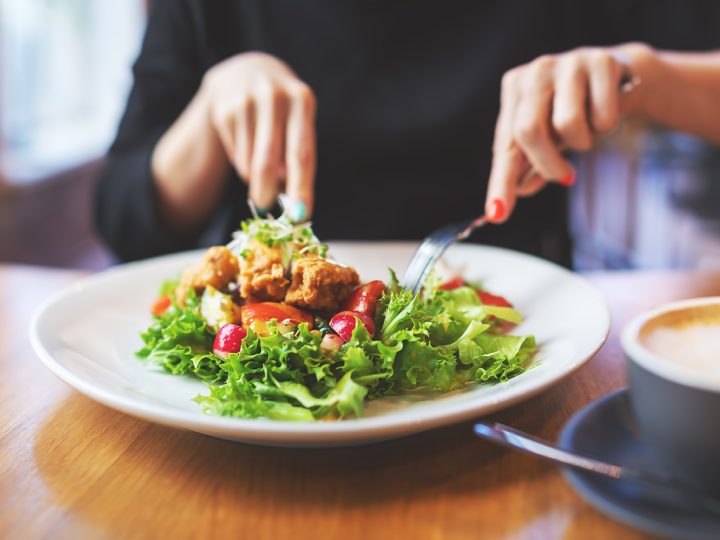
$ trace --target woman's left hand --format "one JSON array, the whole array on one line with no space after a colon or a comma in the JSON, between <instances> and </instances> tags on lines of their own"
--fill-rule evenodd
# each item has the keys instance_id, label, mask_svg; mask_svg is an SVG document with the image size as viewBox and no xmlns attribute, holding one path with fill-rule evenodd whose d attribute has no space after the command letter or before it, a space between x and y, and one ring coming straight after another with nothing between
<instances>
[{"instance_id":1,"label":"woman's left hand","mask_svg":"<svg viewBox=\"0 0 720 540\"><path fill-rule=\"evenodd\" d=\"M529 63L508 71L502 78L500 112L497 120L493 148L493 159L486 201L486 215L491 222L503 222L511 215L518 196L529 196L536 193L550 181L569 186L575 181L575 172L561 152L566 149L582 151L590 149L596 135L611 131L617 124L620 112L620 82L629 74L627 64L620 61L616 48L580 48L563 54L542 56Z\"/></svg>"}]
</instances>

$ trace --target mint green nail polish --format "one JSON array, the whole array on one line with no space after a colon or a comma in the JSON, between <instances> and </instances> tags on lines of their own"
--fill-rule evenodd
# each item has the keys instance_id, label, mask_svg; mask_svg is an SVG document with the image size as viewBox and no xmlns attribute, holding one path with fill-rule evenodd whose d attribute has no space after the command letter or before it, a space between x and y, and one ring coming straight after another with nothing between
<instances>
[{"instance_id":1,"label":"mint green nail polish","mask_svg":"<svg viewBox=\"0 0 720 540\"><path fill-rule=\"evenodd\" d=\"M295 201L292 208L291 215L292 219L297 222L301 222L305 220L306 216L306 204L302 201Z\"/></svg>"}]
</instances>

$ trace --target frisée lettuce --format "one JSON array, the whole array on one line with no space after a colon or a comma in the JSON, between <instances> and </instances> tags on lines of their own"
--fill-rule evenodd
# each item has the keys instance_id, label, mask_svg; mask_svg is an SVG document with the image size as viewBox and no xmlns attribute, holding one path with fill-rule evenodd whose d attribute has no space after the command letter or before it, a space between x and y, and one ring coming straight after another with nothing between
<instances>
[{"instance_id":1,"label":"fris\u00e9e lettuce","mask_svg":"<svg viewBox=\"0 0 720 540\"><path fill-rule=\"evenodd\" d=\"M464 286L445 291L433 280L418 294L402 289L392 274L387 289L380 298L374 316L375 331L373 336L358 320L350 338L333 352L322 346L326 327L315 325L314 330L306 321L291 327L271 319L261 336L249 327L238 352L219 355L213 352L214 331L202 315L200 300L192 291L182 304L174 299L167 310L155 315L151 325L142 335L144 345L137 355L173 374L197 377L208 384L208 394L196 396L195 401L209 414L249 418L265 417L278 420L305 421L361 417L367 400L405 393L420 387L430 387L444 393L475 383L484 384L502 383L526 370L536 345L533 336L506 335L501 329L521 322L522 316L515 308L484 304L474 287ZM310 238L308 231L262 230L274 243L299 236ZM176 283L164 285L163 294L171 293Z\"/></svg>"}]
</instances>

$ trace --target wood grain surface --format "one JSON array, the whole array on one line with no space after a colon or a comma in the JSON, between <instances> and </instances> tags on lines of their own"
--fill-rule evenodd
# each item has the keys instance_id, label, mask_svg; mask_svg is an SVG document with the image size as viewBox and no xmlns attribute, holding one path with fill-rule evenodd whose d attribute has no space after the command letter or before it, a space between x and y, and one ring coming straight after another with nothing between
<instances>
[{"instance_id":1,"label":"wood grain surface","mask_svg":"<svg viewBox=\"0 0 720 540\"><path fill-rule=\"evenodd\" d=\"M393 441L363 447L315 450L265 448L222 441L201 435L155 425L111 410L75 392L42 366L28 340L29 321L38 304L50 294L82 277L76 272L0 264L0 538L16 539L145 538L534 538L640 538L644 536L601 515L576 495L553 465L485 443L472 435L470 422ZM588 402L625 384L624 361L618 341L618 329L635 313L668 300L720 293L720 273L609 273L586 276L602 291L612 311L613 327L607 343L589 363L545 393L495 415L495 419L553 441L569 417Z\"/></svg>"}]
</instances>

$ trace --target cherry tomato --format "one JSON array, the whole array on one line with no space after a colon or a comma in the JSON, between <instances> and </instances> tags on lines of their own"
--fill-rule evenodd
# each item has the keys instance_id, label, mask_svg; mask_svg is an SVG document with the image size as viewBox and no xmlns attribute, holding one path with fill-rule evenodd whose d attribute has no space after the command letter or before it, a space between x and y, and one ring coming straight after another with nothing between
<instances>
[{"instance_id":1,"label":"cherry tomato","mask_svg":"<svg viewBox=\"0 0 720 540\"><path fill-rule=\"evenodd\" d=\"M352 311L365 314L370 317L374 317L377 304L379 299L386 290L386 286L381 280L374 280L355 289L349 296L344 303L342 309L345 311Z\"/></svg>"},{"instance_id":2,"label":"cherry tomato","mask_svg":"<svg viewBox=\"0 0 720 540\"><path fill-rule=\"evenodd\" d=\"M312 329L313 319L311 315L306 312L288 304L273 302L260 302L262 303L247 304L241 308L241 318L243 326L252 328L258 334L263 335L268 333L267 322L274 319L279 323L288 322L294 325L297 325L304 322L308 324L309 329Z\"/></svg>"},{"instance_id":3,"label":"cherry tomato","mask_svg":"<svg viewBox=\"0 0 720 540\"><path fill-rule=\"evenodd\" d=\"M223 358L227 358L228 353L236 353L240 351L243 339L247 336L246 328L230 323L222 325L215 337L213 345L213 352L217 355Z\"/></svg>"},{"instance_id":4,"label":"cherry tomato","mask_svg":"<svg viewBox=\"0 0 720 540\"><path fill-rule=\"evenodd\" d=\"M169 295L163 295L156 300L153 304L151 309L152 315L160 316L166 312L168 308L173 304Z\"/></svg>"},{"instance_id":5,"label":"cherry tomato","mask_svg":"<svg viewBox=\"0 0 720 540\"><path fill-rule=\"evenodd\" d=\"M463 279L459 277L456 277L445 282L441 284L438 288L441 290L453 290L467 285Z\"/></svg>"},{"instance_id":6,"label":"cherry tomato","mask_svg":"<svg viewBox=\"0 0 720 540\"><path fill-rule=\"evenodd\" d=\"M508 300L503 297L498 295L494 295L488 292L479 290L478 289L477 294L479 298L483 304L488 305L502 307L512 307L512 304Z\"/></svg>"},{"instance_id":7,"label":"cherry tomato","mask_svg":"<svg viewBox=\"0 0 720 540\"><path fill-rule=\"evenodd\" d=\"M363 323L368 333L373 336L375 332L375 328L373 320L367 314L353 311L341 311L334 316L330 321L329 325L345 342L349 341L356 326L358 318Z\"/></svg>"}]
</instances>

